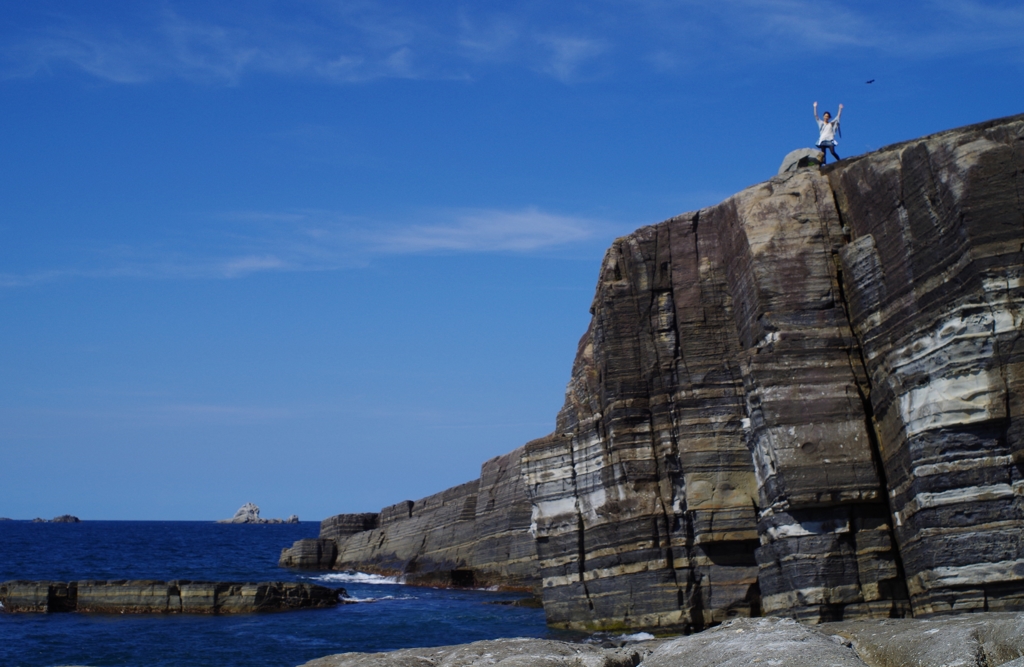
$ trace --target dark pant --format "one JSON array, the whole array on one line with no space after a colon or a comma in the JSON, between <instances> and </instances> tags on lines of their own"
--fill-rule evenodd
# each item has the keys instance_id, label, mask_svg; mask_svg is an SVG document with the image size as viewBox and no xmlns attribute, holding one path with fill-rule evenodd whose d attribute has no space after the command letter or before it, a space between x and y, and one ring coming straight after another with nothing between
<instances>
[{"instance_id":1,"label":"dark pant","mask_svg":"<svg viewBox=\"0 0 1024 667\"><path fill-rule=\"evenodd\" d=\"M836 161L838 161L841 159L836 153L834 149L834 143L830 142L826 142L817 146L823 153L823 165L827 160L827 154L826 150L831 152Z\"/></svg>"}]
</instances>

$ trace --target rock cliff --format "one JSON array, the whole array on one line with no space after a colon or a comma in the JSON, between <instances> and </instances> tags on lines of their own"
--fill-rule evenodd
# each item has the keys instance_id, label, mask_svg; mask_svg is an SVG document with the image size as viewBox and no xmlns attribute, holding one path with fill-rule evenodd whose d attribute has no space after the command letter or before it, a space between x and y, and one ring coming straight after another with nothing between
<instances>
[{"instance_id":1,"label":"rock cliff","mask_svg":"<svg viewBox=\"0 0 1024 667\"><path fill-rule=\"evenodd\" d=\"M646 227L613 243L602 264L589 329L581 340L554 433L502 458L506 479L498 485L481 479L420 501L385 509L372 525L351 517L325 521L319 542L298 545L282 556L282 563L420 574L432 572L496 582L541 580L545 610L552 625L585 629L662 628L697 630L736 616L777 615L815 622L1024 608L1024 341L1024 115L912 140L822 168L798 165L715 206Z\"/></svg>"}]
</instances>

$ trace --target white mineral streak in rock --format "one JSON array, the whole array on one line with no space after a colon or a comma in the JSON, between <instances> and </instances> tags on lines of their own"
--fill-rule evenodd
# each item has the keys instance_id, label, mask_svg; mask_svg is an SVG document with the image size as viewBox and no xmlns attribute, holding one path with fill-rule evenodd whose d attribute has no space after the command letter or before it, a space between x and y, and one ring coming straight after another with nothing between
<instances>
[{"instance_id":1,"label":"white mineral streak in rock","mask_svg":"<svg viewBox=\"0 0 1024 667\"><path fill-rule=\"evenodd\" d=\"M908 586L912 593L918 593L939 586L963 586L978 585L991 582L1010 581L1024 581L1024 558L992 563L978 563L957 567L940 567L923 571L908 579Z\"/></svg>"}]
</instances>

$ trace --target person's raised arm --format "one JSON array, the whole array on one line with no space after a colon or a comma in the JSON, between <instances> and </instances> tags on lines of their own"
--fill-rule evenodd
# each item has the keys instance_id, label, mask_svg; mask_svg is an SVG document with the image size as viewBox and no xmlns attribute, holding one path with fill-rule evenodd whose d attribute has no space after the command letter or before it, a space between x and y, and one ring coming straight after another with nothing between
<instances>
[{"instance_id":1,"label":"person's raised arm","mask_svg":"<svg viewBox=\"0 0 1024 667\"><path fill-rule=\"evenodd\" d=\"M837 124L838 123L841 117L841 116L843 109L843 104L840 103L838 106L838 110L837 115L835 120Z\"/></svg>"},{"instance_id":2,"label":"person's raised arm","mask_svg":"<svg viewBox=\"0 0 1024 667\"><path fill-rule=\"evenodd\" d=\"M818 121L819 119L817 111L817 108L818 104L816 100L813 104L813 108L815 120Z\"/></svg>"}]
</instances>

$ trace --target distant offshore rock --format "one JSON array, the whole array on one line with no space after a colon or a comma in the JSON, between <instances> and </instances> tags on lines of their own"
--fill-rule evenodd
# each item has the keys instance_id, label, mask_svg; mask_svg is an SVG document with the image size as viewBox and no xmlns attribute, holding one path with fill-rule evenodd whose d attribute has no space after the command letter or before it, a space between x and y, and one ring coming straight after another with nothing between
<instances>
[{"instance_id":1,"label":"distant offshore rock","mask_svg":"<svg viewBox=\"0 0 1024 667\"><path fill-rule=\"evenodd\" d=\"M294 582L263 582L259 583L135 580L86 580L69 582L16 580L0 583L0 610L12 613L36 612L41 613L67 612L155 614L187 613L192 614L217 614L262 612L333 607L342 603L351 603L345 590Z\"/></svg>"},{"instance_id":2,"label":"distant offshore rock","mask_svg":"<svg viewBox=\"0 0 1024 667\"><path fill-rule=\"evenodd\" d=\"M69 514L65 514L56 517L49 521L45 519L37 517L32 520L33 523L79 523L82 521L77 517ZM1 520L11 520L9 519L0 519Z\"/></svg>"},{"instance_id":3,"label":"distant offshore rock","mask_svg":"<svg viewBox=\"0 0 1024 667\"><path fill-rule=\"evenodd\" d=\"M240 524L266 524L299 523L299 517L294 514L290 515L286 520L276 519L265 519L260 517L260 508L253 503L247 502L239 509L231 519L219 520L215 523Z\"/></svg>"}]
</instances>

